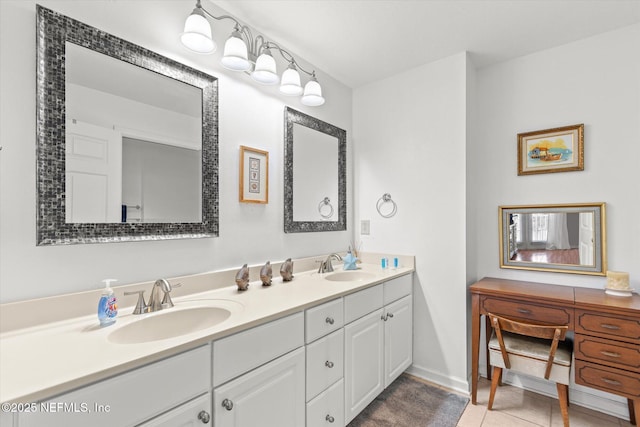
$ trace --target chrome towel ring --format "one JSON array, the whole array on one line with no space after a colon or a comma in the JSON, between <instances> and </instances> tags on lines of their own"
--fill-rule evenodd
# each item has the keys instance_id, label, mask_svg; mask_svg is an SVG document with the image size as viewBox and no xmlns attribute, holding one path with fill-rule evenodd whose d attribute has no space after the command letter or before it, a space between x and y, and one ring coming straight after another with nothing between
<instances>
[{"instance_id":1,"label":"chrome towel ring","mask_svg":"<svg viewBox=\"0 0 640 427\"><path fill-rule=\"evenodd\" d=\"M318 206L318 211L321 217L325 219L331 218L333 216L334 210L333 206L331 205L330 200L327 196L322 200L321 200ZM323 208L328 206L329 211L326 213L327 209L324 209L324 214L323 212Z\"/></svg>"},{"instance_id":2,"label":"chrome towel ring","mask_svg":"<svg viewBox=\"0 0 640 427\"><path fill-rule=\"evenodd\" d=\"M391 218L396 214L397 210L397 205L392 199L390 193L386 193L376 202L376 208L379 214L384 218ZM381 210L382 206L387 203L391 203L392 207L391 211L387 213L383 213Z\"/></svg>"}]
</instances>

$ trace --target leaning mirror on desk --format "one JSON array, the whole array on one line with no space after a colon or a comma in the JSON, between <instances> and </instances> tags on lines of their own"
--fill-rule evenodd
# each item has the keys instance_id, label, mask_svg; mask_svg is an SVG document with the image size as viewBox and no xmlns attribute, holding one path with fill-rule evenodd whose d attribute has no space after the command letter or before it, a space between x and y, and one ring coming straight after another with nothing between
<instances>
[{"instance_id":1,"label":"leaning mirror on desk","mask_svg":"<svg viewBox=\"0 0 640 427\"><path fill-rule=\"evenodd\" d=\"M606 236L605 203L581 203L573 204L499 206L500 268L559 272L592 275L606 275Z\"/></svg>"}]
</instances>

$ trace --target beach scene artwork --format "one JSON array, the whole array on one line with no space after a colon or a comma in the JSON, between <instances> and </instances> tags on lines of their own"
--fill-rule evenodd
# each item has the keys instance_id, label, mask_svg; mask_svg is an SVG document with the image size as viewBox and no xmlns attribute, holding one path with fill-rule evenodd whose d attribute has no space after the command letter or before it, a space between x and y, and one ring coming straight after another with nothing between
<instances>
[{"instance_id":1,"label":"beach scene artwork","mask_svg":"<svg viewBox=\"0 0 640 427\"><path fill-rule=\"evenodd\" d=\"M573 146L572 135L566 135L561 137L549 138L539 138L526 141L527 164L528 168L545 167L558 164L569 163L573 162L573 151L569 148Z\"/></svg>"},{"instance_id":2,"label":"beach scene artwork","mask_svg":"<svg viewBox=\"0 0 640 427\"><path fill-rule=\"evenodd\" d=\"M584 124L569 126L523 133L518 133L518 175L523 175L556 172L575 171L584 170L584 144L583 136Z\"/></svg>"}]
</instances>

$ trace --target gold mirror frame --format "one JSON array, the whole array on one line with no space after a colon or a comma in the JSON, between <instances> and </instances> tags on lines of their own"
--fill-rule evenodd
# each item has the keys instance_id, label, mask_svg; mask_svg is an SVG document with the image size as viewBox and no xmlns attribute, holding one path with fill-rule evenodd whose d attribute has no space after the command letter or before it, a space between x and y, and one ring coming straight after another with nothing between
<instances>
[{"instance_id":1,"label":"gold mirror frame","mask_svg":"<svg viewBox=\"0 0 640 427\"><path fill-rule=\"evenodd\" d=\"M605 211L606 203L596 203L559 204L499 206L499 234L500 268L567 273L605 276L607 267L606 246L606 215ZM590 247L580 248L580 241L577 248L570 249L578 251L579 261L575 263L552 262L544 253L554 249L540 249L539 260L523 260L523 257L518 257L517 224L514 223L514 214L535 214L564 213L593 213L593 219L591 225L592 230ZM593 254L593 262L589 264L580 262L580 253L587 253L590 249ZM578 226L582 228L580 224L581 216L578 216Z\"/></svg>"}]
</instances>

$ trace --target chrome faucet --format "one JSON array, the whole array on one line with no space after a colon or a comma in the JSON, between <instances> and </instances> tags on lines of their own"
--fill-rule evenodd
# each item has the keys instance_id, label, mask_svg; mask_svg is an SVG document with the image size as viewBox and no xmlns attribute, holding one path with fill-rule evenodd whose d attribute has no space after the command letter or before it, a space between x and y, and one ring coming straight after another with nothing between
<instances>
[{"instance_id":1,"label":"chrome faucet","mask_svg":"<svg viewBox=\"0 0 640 427\"><path fill-rule=\"evenodd\" d=\"M173 307L174 305L171 299L170 293L173 288L182 286L179 283L172 286L166 279L158 279L153 286L148 304L147 305L144 299L144 291L125 292L124 295L138 294L139 296L136 306L133 312L134 315L157 311L164 309Z\"/></svg>"},{"instance_id":2,"label":"chrome faucet","mask_svg":"<svg viewBox=\"0 0 640 427\"><path fill-rule=\"evenodd\" d=\"M342 260L342 258L339 254L335 253L331 253L333 254L328 255L325 261L321 261L320 266L318 270L318 274L319 273L333 272L334 270L332 264L332 259L336 259L340 261Z\"/></svg>"}]
</instances>

